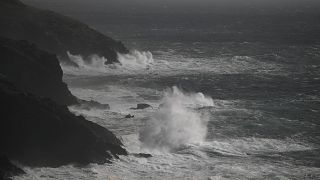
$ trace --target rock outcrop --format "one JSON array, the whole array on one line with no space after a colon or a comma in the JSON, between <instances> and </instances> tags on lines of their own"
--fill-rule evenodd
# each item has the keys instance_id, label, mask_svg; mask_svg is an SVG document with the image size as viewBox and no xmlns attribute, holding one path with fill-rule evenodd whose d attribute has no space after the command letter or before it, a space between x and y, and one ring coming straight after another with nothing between
<instances>
[{"instance_id":1,"label":"rock outcrop","mask_svg":"<svg viewBox=\"0 0 320 180\"><path fill-rule=\"evenodd\" d=\"M58 166L73 163L85 164L90 163L103 163L108 162L108 159L122 155L127 155L126 151L122 146L121 141L111 132L101 126L87 120L81 116L76 116L69 111L67 107L58 105L53 101L47 98L43 98L20 90L16 87L3 76L0 76L0 142L1 146L0 153L6 156L10 159L15 160L24 164L32 166Z\"/></svg>"},{"instance_id":2,"label":"rock outcrop","mask_svg":"<svg viewBox=\"0 0 320 180\"><path fill-rule=\"evenodd\" d=\"M46 52L39 49L33 44L29 43L26 41L17 41L4 38L0 38L0 73L4 75L18 87L24 91L27 91L36 95L50 98L56 102L63 105L69 105L77 103L77 99L72 95L68 89L66 84L62 80L63 73L60 66L58 61L55 55Z\"/></svg>"},{"instance_id":3,"label":"rock outcrop","mask_svg":"<svg viewBox=\"0 0 320 180\"><path fill-rule=\"evenodd\" d=\"M154 157L150 154L144 153L134 153L136 154L131 154L134 156L140 158L147 158Z\"/></svg>"},{"instance_id":4,"label":"rock outcrop","mask_svg":"<svg viewBox=\"0 0 320 180\"><path fill-rule=\"evenodd\" d=\"M24 4L17 0L0 0L0 36L18 40L26 40L36 44L44 50L62 57L60 59L68 61L67 50L72 54L81 55L86 58L94 54L101 56L103 56L108 59L107 63L118 62L117 57L117 52L122 53L128 53L128 51L122 43L102 34L82 23L68 17L46 10L41 10Z\"/></svg>"},{"instance_id":5,"label":"rock outcrop","mask_svg":"<svg viewBox=\"0 0 320 180\"><path fill-rule=\"evenodd\" d=\"M129 114L124 117L126 118L134 118L134 115Z\"/></svg>"}]
</instances>

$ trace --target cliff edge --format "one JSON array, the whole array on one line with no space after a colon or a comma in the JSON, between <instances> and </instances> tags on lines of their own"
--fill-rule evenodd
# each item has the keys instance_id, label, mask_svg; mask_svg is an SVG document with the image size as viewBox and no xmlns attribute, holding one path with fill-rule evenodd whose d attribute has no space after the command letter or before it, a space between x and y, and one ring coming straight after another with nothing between
<instances>
[{"instance_id":1,"label":"cliff edge","mask_svg":"<svg viewBox=\"0 0 320 180\"><path fill-rule=\"evenodd\" d=\"M78 21L51 11L38 9L24 4L17 0L0 0L0 36L18 40L26 40L35 44L42 49L51 53L57 54L62 61L66 62L70 62L67 54L68 50L71 54L82 55L85 59L89 60L88 57L94 54L107 58L107 63L111 63L118 62L117 57L117 52L122 53L128 53L127 48L122 43L104 35L101 33Z\"/></svg>"}]
</instances>

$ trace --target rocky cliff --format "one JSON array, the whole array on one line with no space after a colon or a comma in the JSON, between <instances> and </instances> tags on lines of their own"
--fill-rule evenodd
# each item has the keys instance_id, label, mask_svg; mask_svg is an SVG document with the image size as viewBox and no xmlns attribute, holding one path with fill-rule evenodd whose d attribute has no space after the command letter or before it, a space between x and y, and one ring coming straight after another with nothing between
<instances>
[{"instance_id":1,"label":"rocky cliff","mask_svg":"<svg viewBox=\"0 0 320 180\"><path fill-rule=\"evenodd\" d=\"M76 116L70 112L66 106L61 106L47 98L42 98L20 90L7 80L4 76L0 75L0 145L1 143L0 155L6 156L12 160L16 160L24 164L34 166L58 166L71 163L83 164L92 163L105 163L111 158L127 154L126 150L122 148L122 144L113 133L102 127L92 122L88 121L81 116Z\"/></svg>"},{"instance_id":2,"label":"rocky cliff","mask_svg":"<svg viewBox=\"0 0 320 180\"><path fill-rule=\"evenodd\" d=\"M66 84L62 80L63 73L60 66L58 61L55 55L46 52L39 49L33 44L29 43L26 41L17 41L4 38L0 38L0 73L4 75L18 87L24 91L27 91L36 95L50 98L56 102L63 105L67 105L76 104L77 102L76 98L72 95L68 89Z\"/></svg>"},{"instance_id":3,"label":"rocky cliff","mask_svg":"<svg viewBox=\"0 0 320 180\"><path fill-rule=\"evenodd\" d=\"M41 10L24 4L17 0L0 0L0 36L20 40L27 40L37 45L43 49L51 53L56 54L63 60L68 60L67 51L68 51L72 54L79 54L86 58L93 54L103 56L108 59L108 63L118 62L117 57L117 52L122 53L128 53L128 51L122 43L100 33L82 23L65 16L46 10Z\"/></svg>"}]
</instances>

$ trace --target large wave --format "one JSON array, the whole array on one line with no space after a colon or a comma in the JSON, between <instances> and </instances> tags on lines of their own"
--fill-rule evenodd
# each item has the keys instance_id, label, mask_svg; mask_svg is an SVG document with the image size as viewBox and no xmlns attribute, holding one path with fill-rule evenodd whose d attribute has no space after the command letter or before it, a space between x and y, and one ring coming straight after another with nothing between
<instances>
[{"instance_id":1,"label":"large wave","mask_svg":"<svg viewBox=\"0 0 320 180\"><path fill-rule=\"evenodd\" d=\"M144 129L142 129L139 135L139 138L143 145L148 148L154 148L164 150L172 150L188 144L197 144L201 143L205 140L207 132L207 127L208 115L199 113L194 110L195 107L204 106L213 106L213 100L209 97L204 96L202 93L185 93L180 90L176 87L173 88L166 91L159 109L148 123Z\"/></svg>"},{"instance_id":2,"label":"large wave","mask_svg":"<svg viewBox=\"0 0 320 180\"><path fill-rule=\"evenodd\" d=\"M69 52L67 52L67 54L70 60L76 64L77 64L80 69L91 70L93 71L104 72L106 67L105 63L107 62L107 59L103 57L101 57L97 55L93 55L88 58L88 60L84 60L82 56L80 55L74 55Z\"/></svg>"},{"instance_id":3,"label":"large wave","mask_svg":"<svg viewBox=\"0 0 320 180\"><path fill-rule=\"evenodd\" d=\"M117 53L119 63L113 64L109 64L105 63L108 61L105 57L101 57L97 55L92 55L85 59L80 55L75 55L67 52L69 59L79 67L74 67L63 64L61 64L63 71L68 74L96 74L107 73L126 71L124 72L133 71L139 71L149 69L151 68L154 62L153 56L151 52L147 51L143 51L141 52L137 50L133 50L127 54L123 54Z\"/></svg>"},{"instance_id":4,"label":"large wave","mask_svg":"<svg viewBox=\"0 0 320 180\"><path fill-rule=\"evenodd\" d=\"M152 53L148 51L144 52L146 51L141 52L136 50L132 50L129 54L122 54L118 53L118 59L122 66L129 69L143 69L150 68L154 61Z\"/></svg>"}]
</instances>

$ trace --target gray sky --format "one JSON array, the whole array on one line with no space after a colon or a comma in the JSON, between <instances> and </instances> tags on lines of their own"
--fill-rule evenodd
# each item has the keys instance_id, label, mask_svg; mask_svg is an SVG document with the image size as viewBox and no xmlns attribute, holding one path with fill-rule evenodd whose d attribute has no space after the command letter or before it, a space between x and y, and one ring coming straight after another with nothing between
<instances>
[{"instance_id":1,"label":"gray sky","mask_svg":"<svg viewBox=\"0 0 320 180\"><path fill-rule=\"evenodd\" d=\"M65 10L71 10L80 9L78 10L92 9L104 11L121 11L126 12L130 11L145 12L160 12L168 10L169 11L215 11L223 13L228 13L228 11L232 11L236 10L241 11L258 11L262 10L271 11L280 11L284 10L291 11L320 11L320 0L21 0L24 2L38 6L47 8L55 10L54 8L61 8Z\"/></svg>"}]
</instances>

